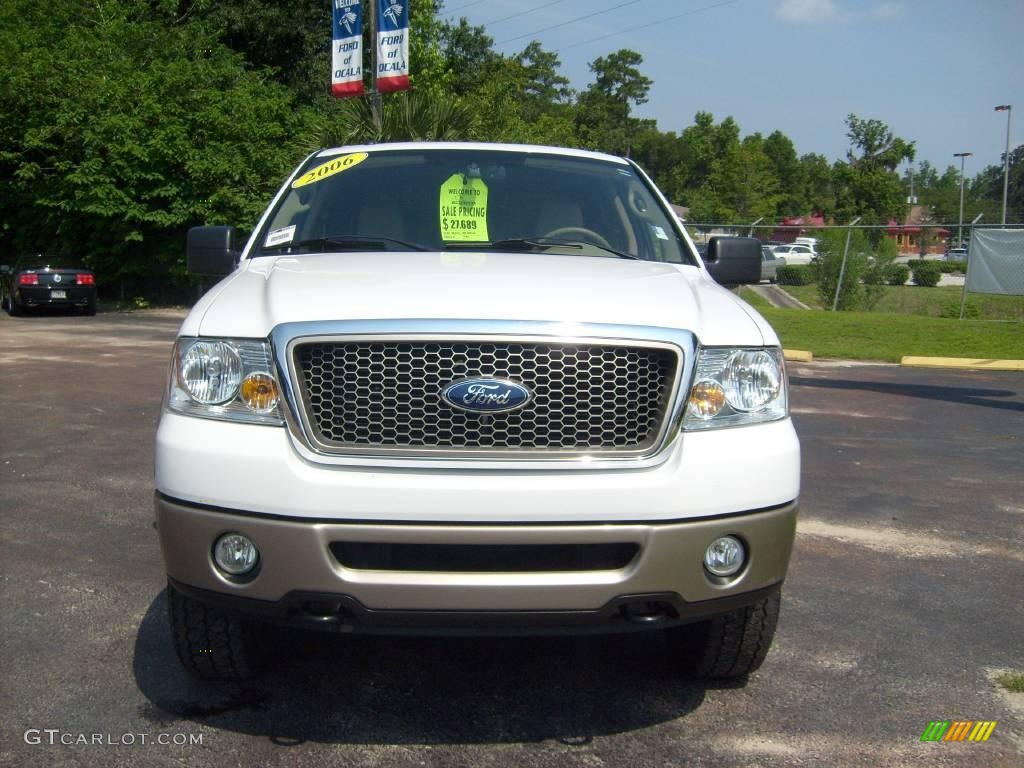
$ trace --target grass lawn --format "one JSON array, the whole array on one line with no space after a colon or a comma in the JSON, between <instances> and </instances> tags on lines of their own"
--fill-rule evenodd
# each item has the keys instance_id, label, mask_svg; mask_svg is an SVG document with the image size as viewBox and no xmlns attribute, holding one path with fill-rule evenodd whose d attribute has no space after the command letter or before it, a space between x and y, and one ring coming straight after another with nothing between
<instances>
[{"instance_id":1,"label":"grass lawn","mask_svg":"<svg viewBox=\"0 0 1024 768\"><path fill-rule=\"evenodd\" d=\"M1002 675L998 678L998 682L1007 690L1014 693L1024 693L1024 674L1018 673L1007 673Z\"/></svg>"},{"instance_id":2,"label":"grass lawn","mask_svg":"<svg viewBox=\"0 0 1024 768\"><path fill-rule=\"evenodd\" d=\"M817 357L899 362L904 355L980 358L985 359L1024 359L1024 323L963 320L870 312L833 312L766 308L758 306L758 310L772 324L786 348L811 351Z\"/></svg>"},{"instance_id":3,"label":"grass lawn","mask_svg":"<svg viewBox=\"0 0 1024 768\"><path fill-rule=\"evenodd\" d=\"M884 295L875 308L874 312L932 317L959 317L962 288L954 286L938 286L930 288L915 286L886 286ZM1024 296L1007 296L984 294L969 294L964 318L976 318L988 320L1007 320L1024 321ZM813 308L823 308L816 285L792 286L779 286L795 298Z\"/></svg>"},{"instance_id":4,"label":"grass lawn","mask_svg":"<svg viewBox=\"0 0 1024 768\"><path fill-rule=\"evenodd\" d=\"M742 299L751 305L760 312L765 309L772 309L772 304L748 286L743 286L739 294Z\"/></svg>"}]
</instances>

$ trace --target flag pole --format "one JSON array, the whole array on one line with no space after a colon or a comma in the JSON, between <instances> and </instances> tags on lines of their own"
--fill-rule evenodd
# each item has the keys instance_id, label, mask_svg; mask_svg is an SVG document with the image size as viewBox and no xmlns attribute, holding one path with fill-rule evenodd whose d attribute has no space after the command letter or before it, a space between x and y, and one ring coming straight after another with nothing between
<instances>
[{"instance_id":1,"label":"flag pole","mask_svg":"<svg viewBox=\"0 0 1024 768\"><path fill-rule=\"evenodd\" d=\"M383 131L382 101L380 92L377 88L377 73L378 69L377 54L377 0L368 0L369 9L371 57L372 74L371 89L370 93L372 118L378 133L377 140Z\"/></svg>"}]
</instances>

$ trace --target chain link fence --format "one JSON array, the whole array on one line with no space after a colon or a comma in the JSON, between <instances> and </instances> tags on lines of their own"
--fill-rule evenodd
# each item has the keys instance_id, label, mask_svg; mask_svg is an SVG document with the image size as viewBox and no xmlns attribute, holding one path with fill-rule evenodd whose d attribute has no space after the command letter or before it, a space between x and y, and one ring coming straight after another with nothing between
<instances>
[{"instance_id":1,"label":"chain link fence","mask_svg":"<svg viewBox=\"0 0 1024 768\"><path fill-rule=\"evenodd\" d=\"M723 223L684 221L685 227L698 245L716 236L751 236L759 239L787 263L778 269L778 283L793 297L815 309L878 311L939 317L1024 322L1024 224L997 225L974 222L957 223L921 222L917 224L860 224L858 219L846 225L827 225L813 220L803 223Z\"/></svg>"}]
</instances>

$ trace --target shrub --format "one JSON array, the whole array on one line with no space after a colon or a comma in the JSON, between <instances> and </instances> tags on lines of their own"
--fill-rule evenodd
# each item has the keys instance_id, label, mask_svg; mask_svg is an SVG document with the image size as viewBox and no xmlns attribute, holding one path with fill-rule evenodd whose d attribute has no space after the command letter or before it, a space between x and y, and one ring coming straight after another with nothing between
<instances>
[{"instance_id":1,"label":"shrub","mask_svg":"<svg viewBox=\"0 0 1024 768\"><path fill-rule=\"evenodd\" d=\"M947 261L935 262L940 265L941 273L947 273L958 272L966 274L967 270L967 262L962 260L957 260L955 261Z\"/></svg>"},{"instance_id":2,"label":"shrub","mask_svg":"<svg viewBox=\"0 0 1024 768\"><path fill-rule=\"evenodd\" d=\"M904 285L910 276L910 269L906 266L902 264L891 264L888 268L886 276L886 284L893 286L897 286Z\"/></svg>"},{"instance_id":3,"label":"shrub","mask_svg":"<svg viewBox=\"0 0 1024 768\"><path fill-rule=\"evenodd\" d=\"M816 269L815 265L787 265L778 268L777 273L777 280L779 284L786 285L795 285L799 286L813 284L816 279Z\"/></svg>"},{"instance_id":4,"label":"shrub","mask_svg":"<svg viewBox=\"0 0 1024 768\"><path fill-rule=\"evenodd\" d=\"M822 236L819 251L817 282L819 295L824 306L831 308L835 300L840 271L843 276L837 307L842 310L854 310L864 305L866 301L877 302L881 293L876 290L867 292L861 281L866 278L872 285L881 282L868 257L871 247L863 230L832 230ZM844 251L847 253L845 269L842 268ZM849 246L847 250L847 237Z\"/></svg>"},{"instance_id":5,"label":"shrub","mask_svg":"<svg viewBox=\"0 0 1024 768\"><path fill-rule=\"evenodd\" d=\"M938 263L931 261L920 260L912 262L911 269L913 276L912 280L915 285L926 287L933 287L937 285L941 277L942 271Z\"/></svg>"},{"instance_id":6,"label":"shrub","mask_svg":"<svg viewBox=\"0 0 1024 768\"><path fill-rule=\"evenodd\" d=\"M875 256L878 261L887 263L893 261L899 254L899 250L894 239L887 237L883 237L876 247Z\"/></svg>"}]
</instances>

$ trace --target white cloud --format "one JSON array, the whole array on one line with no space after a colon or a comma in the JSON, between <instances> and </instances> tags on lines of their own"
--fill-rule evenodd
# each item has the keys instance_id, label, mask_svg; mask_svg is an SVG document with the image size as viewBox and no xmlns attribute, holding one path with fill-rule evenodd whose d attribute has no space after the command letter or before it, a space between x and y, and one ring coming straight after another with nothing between
<instances>
[{"instance_id":1,"label":"white cloud","mask_svg":"<svg viewBox=\"0 0 1024 768\"><path fill-rule=\"evenodd\" d=\"M783 0L776 12L777 16L784 21L796 23L812 23L836 19L841 15L839 8L834 0Z\"/></svg>"}]
</instances>

